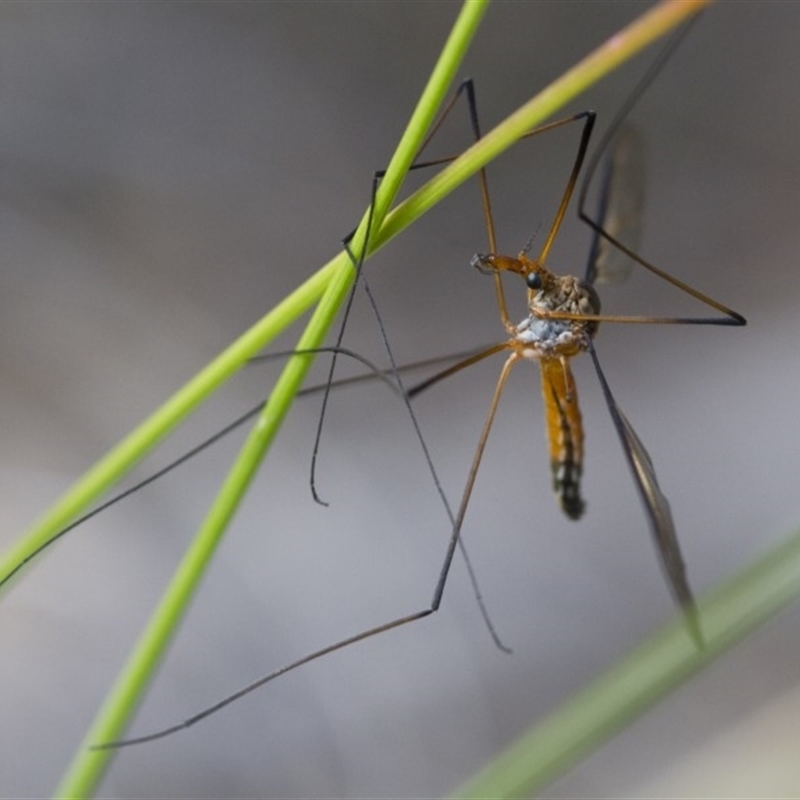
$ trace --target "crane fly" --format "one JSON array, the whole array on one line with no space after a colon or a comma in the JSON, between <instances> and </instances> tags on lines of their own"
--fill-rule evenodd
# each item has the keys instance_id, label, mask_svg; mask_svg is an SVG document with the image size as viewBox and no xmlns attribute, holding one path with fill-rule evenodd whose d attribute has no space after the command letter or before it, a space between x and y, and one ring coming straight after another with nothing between
<instances>
[{"instance_id":1,"label":"crane fly","mask_svg":"<svg viewBox=\"0 0 800 800\"><path fill-rule=\"evenodd\" d=\"M579 520L586 508L581 493L584 433L570 360L584 352L590 355L624 453L645 508L658 555L676 601L684 613L689 634L702 647L702 636L668 502L659 486L649 454L614 399L600 365L593 342L601 323L744 325L743 317L640 257L636 252L641 220L643 176L642 149L637 134L621 123L681 40L682 32L658 57L617 114L588 165L579 196L578 215L594 232L584 277L560 276L549 269L549 256L564 219L585 161L597 115L590 110L535 128L522 138L529 138L572 124L582 124L579 146L557 210L536 256L531 258L528 246L515 256L504 255L498 250L485 170L478 171L489 251L472 256L471 266L492 277L505 340L472 353L406 391L392 360L391 374L406 401L444 379L495 354L506 354L487 412L456 513L451 515L452 528L431 603L422 609L362 631L313 652L262 677L180 723L145 736L96 744L96 748L114 748L156 740L191 726L269 682L301 666L353 644L429 616L439 609L475 481L503 391L513 367L521 361L536 361L540 371L553 487L561 508L569 518ZM595 284L624 279L635 263L723 315L716 317L652 317L603 314ZM472 80L467 80L461 86L441 115L421 149L425 148L461 96L467 98L474 139L481 138ZM503 280L513 275L522 279L527 303L527 315L517 324L509 316ZM597 219L586 213L587 190L601 160L605 158ZM362 262L350 252L359 279L368 290ZM416 163L412 168L444 164L456 157ZM383 173L376 173L373 183L373 206L376 189ZM333 358L342 351L340 331Z\"/></svg>"},{"instance_id":2,"label":"crane fly","mask_svg":"<svg viewBox=\"0 0 800 800\"><path fill-rule=\"evenodd\" d=\"M460 531L486 444L503 391L513 367L521 361L536 361L540 371L553 489L565 516L578 521L586 510L580 488L583 466L584 430L570 361L584 351L590 354L608 408L648 518L656 549L674 598L683 611L690 636L702 647L702 636L668 500L660 488L649 453L614 399L592 343L601 323L745 325L745 318L640 257L635 251L640 237L644 187L643 143L634 128L622 122L671 52L669 46L646 74L615 117L587 169L579 199L579 216L594 232L583 278L555 275L546 264L570 202L585 159L596 118L595 112L585 112L547 124L527 134L528 138L574 122L584 123L573 167L555 215L537 257L529 257L529 245L515 256L499 254L485 170L479 173L489 252L474 254L471 266L493 277L500 319L509 338L470 356L409 390L411 398L440 380L497 353L507 352L477 445L454 526L456 538ZM719 317L658 317L603 314L595 283L613 283L625 280L637 264L724 315ZM520 276L526 286L528 315L517 324L509 316L502 277L505 273ZM585 212L587 191L600 159L607 150L596 221ZM468 100L474 137L481 138L472 82L467 80L461 88Z\"/></svg>"},{"instance_id":3,"label":"crane fly","mask_svg":"<svg viewBox=\"0 0 800 800\"><path fill-rule=\"evenodd\" d=\"M583 119L584 128L573 171L552 224L538 255L533 259L525 249L515 256L499 254L489 202L484 204L490 251L473 256L472 267L493 276L501 322L509 338L483 352L488 356L500 351L508 353L496 385L461 505L466 506L503 390L513 367L524 360L537 362L540 374L553 489L563 512L572 520L579 520L586 511L580 485L583 469L584 429L570 360L582 353L590 352L610 412L652 525L657 549L673 593L686 615L694 639L701 640L694 613L694 603L667 499L660 490L649 455L611 393L592 344L602 321L655 322L647 318L603 316L595 283L621 281L630 273L633 260L614 246L613 241L634 241L640 232L643 189L642 142L633 128L625 127L617 135L608 156L599 205L600 213L584 277L556 275L545 265L569 204L595 122L595 114L588 112L565 122ZM503 274L517 275L525 282L528 315L516 324L509 317L502 279Z\"/></svg>"}]
</instances>

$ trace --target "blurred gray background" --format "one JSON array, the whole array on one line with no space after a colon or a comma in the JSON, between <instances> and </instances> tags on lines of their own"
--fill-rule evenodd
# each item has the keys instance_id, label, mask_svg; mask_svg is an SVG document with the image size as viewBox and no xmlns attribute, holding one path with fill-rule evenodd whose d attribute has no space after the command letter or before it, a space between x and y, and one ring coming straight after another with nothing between
<instances>
[{"instance_id":1,"label":"blurred gray background","mask_svg":"<svg viewBox=\"0 0 800 800\"><path fill-rule=\"evenodd\" d=\"M230 341L338 250L368 203L371 173L385 165L457 12L457 3L234 3L4 4L0 7L0 335L3 543L11 542L76 477ZM101 788L103 797L437 797L453 789L508 742L633 646L673 613L642 513L588 358L575 363L586 427L585 520L573 525L551 496L537 371L520 367L509 384L463 530L494 620L514 656L494 650L458 562L440 615L308 666L179 736L119 754ZM702 592L780 540L799 519L797 437L800 155L797 89L800 4L724 3L708 12L633 114L648 143L648 194L643 251L648 258L747 316L747 329L603 326L596 344L617 399L647 445L672 505L693 583ZM333 398L320 456L319 485L330 509L313 504L306 484L319 401L303 401L294 409L135 722L134 734L173 724L261 674L341 637L427 604L449 530L404 410L382 385L343 390ZM238 438L70 535L13 586L1 609L0 797L40 797L51 792L214 495ZM800 612L790 609L550 788L548 797L788 796L800 783L796 754ZM502 336L490 283L468 267L472 253L486 248L476 187L468 184L370 262L369 273L397 359L404 362L496 341ZM476 78L485 129L492 126L639 12L633 3L495 3L460 73ZM520 145L490 169L501 247L513 253L549 223L574 153L577 129ZM500 363L492 360L419 398L418 416L449 496L457 501ZM277 369L253 366L147 462L160 466L262 396ZM697 307L648 277L637 275L626 287L604 291L605 308L628 313L697 313ZM569 110L596 108L606 123L653 56L650 52L602 83ZM589 235L570 215L549 265L559 271L582 271ZM382 345L362 298L347 333L349 346L380 359ZM461 115L433 149L457 153L470 139ZM514 316L522 316L522 291L510 294Z\"/></svg>"}]
</instances>

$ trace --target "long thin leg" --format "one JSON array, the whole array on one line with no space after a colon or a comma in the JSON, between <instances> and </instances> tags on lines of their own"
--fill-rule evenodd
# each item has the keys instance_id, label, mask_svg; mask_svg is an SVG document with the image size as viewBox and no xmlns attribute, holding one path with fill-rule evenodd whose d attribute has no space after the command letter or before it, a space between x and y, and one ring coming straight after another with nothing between
<instances>
[{"instance_id":1,"label":"long thin leg","mask_svg":"<svg viewBox=\"0 0 800 800\"><path fill-rule=\"evenodd\" d=\"M697 19L681 27L661 51L617 112L588 163L579 195L578 217L595 232L584 279L591 284L597 276L597 266L602 251L609 248L600 246L600 240L604 240L625 255L631 262L635 262L653 274L704 304L723 314L723 317L658 318L638 315L600 315L582 317L599 321L656 324L704 324L741 326L747 323L743 316L678 279L638 255L632 247L608 229L619 220L616 213L624 209L623 214L636 216L640 210L632 207L630 198L625 197L626 187L615 182L612 167L617 166L617 175L627 169L635 173L643 170L641 148L636 137L629 132L625 137L621 129L629 113L651 85ZM600 192L599 219L595 219L586 212L588 190L603 156L608 159L608 166ZM607 151L614 137L618 137L612 151ZM617 154L623 166L615 163ZM578 319L565 315L558 318ZM627 175L629 179L636 181L635 176ZM634 190L634 197L641 193Z\"/></svg>"},{"instance_id":2,"label":"long thin leg","mask_svg":"<svg viewBox=\"0 0 800 800\"><path fill-rule=\"evenodd\" d=\"M0 583L0 589L5 585L30 562L51 545L68 533L94 517L163 477L200 454L259 414L263 408L265 400L261 401L221 429L168 464L102 503L74 521L17 564ZM336 381L302 388L297 393L297 398L369 380L380 379L393 391L401 397L402 393L392 378L392 372L380 368L361 355L346 348L339 348L335 352L358 361L368 368L368 372ZM432 358L399 367L396 372L402 372L434 365L447 361L467 359L475 353L462 353L444 358ZM252 360L288 358L295 355L335 353L333 347L322 347L312 349L275 352Z\"/></svg>"},{"instance_id":3,"label":"long thin leg","mask_svg":"<svg viewBox=\"0 0 800 800\"><path fill-rule=\"evenodd\" d=\"M647 316L615 315L597 315L598 321L681 324L745 325L745 319L739 314L642 258L635 250L640 224L641 208L636 205L641 202L644 167L640 140L632 130L620 131L612 151L608 154L604 178L599 197L599 221L586 214L585 204L588 185L594 170L587 171L580 196L579 218L593 229L594 234L584 278L591 285L600 275L614 277L615 272L624 277L635 263L704 304L722 313L724 317L658 318Z\"/></svg>"},{"instance_id":4,"label":"long thin leg","mask_svg":"<svg viewBox=\"0 0 800 800\"><path fill-rule=\"evenodd\" d=\"M626 278L635 263L701 302L723 313L723 317L655 317L648 315L619 315L553 312L540 309L535 312L540 318L621 323L742 325L746 323L742 316L642 258L635 250L641 228L641 205L643 193L644 169L642 149L640 139L633 129L617 130L617 138L612 149L606 156L603 179L598 198L598 221L587 214L583 205L579 206L579 217L593 229L594 233L584 277L585 283L592 284L598 279L620 280ZM594 174L591 169L586 174L580 196L581 204L585 203L588 185Z\"/></svg>"},{"instance_id":5,"label":"long thin leg","mask_svg":"<svg viewBox=\"0 0 800 800\"><path fill-rule=\"evenodd\" d=\"M432 612L437 610L440 605L456 546L460 539L461 530L477 474L499 402L512 367L520 357L513 351L506 360L500 373L490 405L473 458L454 524L452 533L446 556L435 591L431 607Z\"/></svg>"},{"instance_id":6,"label":"long thin leg","mask_svg":"<svg viewBox=\"0 0 800 800\"><path fill-rule=\"evenodd\" d=\"M595 112L587 111L542 125L527 133L522 138L529 138L580 120L584 120L584 125L578 150L572 171L560 204L537 262L543 265L561 225L580 172L596 117ZM489 253L498 253L495 229L485 168L481 169L479 175L484 215L488 238ZM459 93L464 90L469 106L471 123L475 140L479 140L481 136L474 85L472 79L466 79L459 88ZM497 270L492 273L501 320L506 330L511 332L513 328L508 311L501 276Z\"/></svg>"},{"instance_id":7,"label":"long thin leg","mask_svg":"<svg viewBox=\"0 0 800 800\"><path fill-rule=\"evenodd\" d=\"M409 397L413 397L448 376L500 350L503 346L493 346L479 350L426 359L396 367L392 370L382 369L354 351L344 348L321 347L310 350L278 351L254 358L252 362L285 358L300 354L317 354L334 353L356 359L369 369L366 373L302 388L297 392L297 397L303 397L371 380L380 379L401 398L404 393L391 376L455 360L456 364L415 385L405 393ZM0 583L0 590L30 562L51 545L70 532L101 513L158 480L202 453L255 417L262 409L264 404L262 400L221 429L186 452L178 458L105 501L67 526L15 566ZM477 582L473 581L479 603L483 609ZM507 650L493 632L496 642L501 649ZM491 632L493 627L488 619L488 614L484 613ZM474 578L467 556L469 573Z\"/></svg>"},{"instance_id":8,"label":"long thin leg","mask_svg":"<svg viewBox=\"0 0 800 800\"><path fill-rule=\"evenodd\" d=\"M154 741L188 728L277 678L299 667L356 643L424 618L436 612L440 606L446 583L459 540L463 523L471 494L485 447L502 393L511 369L520 356L513 352L505 361L499 377L476 449L456 516L443 563L430 606L417 612L397 618L386 623L366 630L307 655L255 681L180 723L150 734L121 741L98 743L91 749L114 749Z\"/></svg>"},{"instance_id":9,"label":"long thin leg","mask_svg":"<svg viewBox=\"0 0 800 800\"><path fill-rule=\"evenodd\" d=\"M330 363L327 384L332 385L336 368L337 356L336 352L341 346L350 313L357 289L366 254L369 248L375 199L380 178L376 172L373 179L366 234L360 259L354 259L349 249L347 251L355 268L355 276L343 311L341 323L339 327L332 357ZM330 391L326 389L323 396L312 452L309 483L313 499L320 505L329 506L319 495L316 487L316 467L322 430L326 414ZM346 247L353 234L350 234L343 242Z\"/></svg>"},{"instance_id":10,"label":"long thin leg","mask_svg":"<svg viewBox=\"0 0 800 800\"><path fill-rule=\"evenodd\" d=\"M562 223L584 161L596 116L594 111L585 111L541 125L525 134L520 139L528 139L578 121L583 120L584 124L578 149L572 170L558 209L537 262L543 265ZM459 87L453 98L448 104L423 145L420 152L428 145L462 94L466 97L474 141L482 138L473 79L465 79ZM485 167L478 174L484 218L487 233L489 253L497 253L497 242ZM511 331L512 325L508 311L502 282L499 272L492 272L501 321L507 331ZM410 169L414 169L445 164L455 160L456 156L450 156L445 158L416 163Z\"/></svg>"},{"instance_id":11,"label":"long thin leg","mask_svg":"<svg viewBox=\"0 0 800 800\"><path fill-rule=\"evenodd\" d=\"M568 181L554 219L539 255L537 261L540 266L544 266L547 258L563 221L565 215L582 167L596 118L595 112L587 111L572 117L570 121L584 118L584 124L578 149Z\"/></svg>"},{"instance_id":12,"label":"long thin leg","mask_svg":"<svg viewBox=\"0 0 800 800\"><path fill-rule=\"evenodd\" d=\"M335 347L340 347L361 275L372 232L372 213L378 188L386 170L378 170L373 175L366 238L361 258L355 259L348 246L354 231L344 238L343 243L355 268L355 278L343 312L342 321L339 327ZM475 139L480 138L473 83L471 79L465 79L433 124L416 157L415 162L430 143L464 92L468 97L471 123ZM316 482L316 467L322 430L326 414L329 394L327 390L323 397L312 453L310 472L310 488L315 501L324 506L328 505L318 494ZM485 169L482 169L479 174L484 211L487 219L487 228L490 233L490 242L494 239ZM446 163L455 159L456 155L447 158L411 164L409 171ZM336 357L335 352L331 360L328 379L332 384L336 365ZM413 412L409 406L409 411L413 420ZM388 341L384 339L388 350ZM373 303L376 314L377 310Z\"/></svg>"},{"instance_id":13,"label":"long thin leg","mask_svg":"<svg viewBox=\"0 0 800 800\"><path fill-rule=\"evenodd\" d=\"M657 324L743 326L747 324L746 319L741 315L695 290L690 291L691 287L664 273L664 280L686 291L694 297L722 311L727 316L721 317L657 317L641 315L572 314L568 313L537 311L537 316L542 319L552 319L634 324ZM643 265L643 260L637 258L637 262Z\"/></svg>"},{"instance_id":14,"label":"long thin leg","mask_svg":"<svg viewBox=\"0 0 800 800\"><path fill-rule=\"evenodd\" d=\"M377 306L365 275L362 278L365 291L374 312L387 355L390 361L390 371L396 383L407 410L418 441L423 452L424 459L434 484L435 488L446 511L451 527L455 524L453 514L417 419L410 402L411 395L406 392ZM488 631L498 649L509 654L513 652L501 640L485 605L476 574L464 543L459 538L458 545L466 567L476 601ZM494 347L483 351L466 359L471 364L503 348ZM458 368L462 361L454 366Z\"/></svg>"},{"instance_id":15,"label":"long thin leg","mask_svg":"<svg viewBox=\"0 0 800 800\"><path fill-rule=\"evenodd\" d=\"M507 348L507 343L503 342L470 354L456 363L407 389L406 393L409 398L413 398L430 388L437 383L456 374L464 369L477 363L494 354Z\"/></svg>"},{"instance_id":16,"label":"long thin leg","mask_svg":"<svg viewBox=\"0 0 800 800\"><path fill-rule=\"evenodd\" d=\"M344 244L355 270L355 280L345 308L335 347L340 348L358 282L362 282L374 312L391 366L391 371L404 400L427 466L452 526L454 522L453 514L436 471L409 400L409 396L405 392L377 306L373 298L363 271L364 255L368 250L372 218L371 214L379 184L385 173L381 171L374 173L365 247L361 258L357 260L348 245L352 234L344 239ZM434 137L462 94L466 95L469 104L470 120L474 138L479 140L480 132L475 99L474 84L470 78L462 82L454 96L443 110L417 155L423 151ZM486 625L497 647L506 652L511 652L501 641L491 620L483 600L475 572L463 543L458 542L473 588L473 592ZM310 483L313 497L319 504L328 505L319 496L316 485L316 466L322 429L326 414L329 392L325 390L312 452ZM485 170L479 173L482 201L490 243L494 243L494 229ZM496 279L495 284L498 291L498 300L505 315L504 319L507 329L509 324L500 282ZM417 169L437 163L445 163L454 157L432 162L416 163L410 169ZM331 360L328 380L332 385L336 364L336 351Z\"/></svg>"}]
</instances>

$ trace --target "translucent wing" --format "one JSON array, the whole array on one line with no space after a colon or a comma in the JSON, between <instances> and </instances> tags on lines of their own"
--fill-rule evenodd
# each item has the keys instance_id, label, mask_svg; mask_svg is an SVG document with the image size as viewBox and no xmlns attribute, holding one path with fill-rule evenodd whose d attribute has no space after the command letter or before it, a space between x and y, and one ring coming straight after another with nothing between
<instances>
[{"instance_id":1,"label":"translucent wing","mask_svg":"<svg viewBox=\"0 0 800 800\"><path fill-rule=\"evenodd\" d=\"M644 146L641 136L632 126L626 125L618 133L604 165L602 186L597 220L601 228L629 249L636 252L640 244L645 186L644 169ZM587 267L586 281L590 283L617 283L626 279L632 270L633 260L596 230Z\"/></svg>"},{"instance_id":2,"label":"translucent wing","mask_svg":"<svg viewBox=\"0 0 800 800\"><path fill-rule=\"evenodd\" d=\"M702 637L698 623L695 602L687 580L685 568L667 499L659 487L652 462L648 453L638 436L614 400L598 361L594 347L590 345L590 352L616 429L651 524L651 530L661 563L675 598L685 613L688 629L698 646L702 646Z\"/></svg>"}]
</instances>

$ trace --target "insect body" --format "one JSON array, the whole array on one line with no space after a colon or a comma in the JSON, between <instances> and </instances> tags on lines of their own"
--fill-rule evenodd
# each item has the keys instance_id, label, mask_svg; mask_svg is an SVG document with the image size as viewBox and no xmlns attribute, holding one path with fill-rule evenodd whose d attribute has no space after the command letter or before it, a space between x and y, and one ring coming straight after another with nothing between
<instances>
[{"instance_id":1,"label":"insect body","mask_svg":"<svg viewBox=\"0 0 800 800\"><path fill-rule=\"evenodd\" d=\"M512 351L511 360L527 359L539 361L540 366L554 489L564 512L573 520L582 517L585 506L580 494L583 453L583 427L569 359L587 349L598 328L596 320L565 319L553 318L552 314L597 315L601 312L599 296L591 285L572 276L558 277L523 253L516 258L486 254L476 254L471 263L483 272L509 271L523 276L528 288L528 316L517 325L508 325L511 337L507 344Z\"/></svg>"},{"instance_id":2,"label":"insect body","mask_svg":"<svg viewBox=\"0 0 800 800\"><path fill-rule=\"evenodd\" d=\"M579 198L579 216L595 232L583 279L556 276L544 266L562 223L583 164L596 115L589 111L541 127L536 133L581 120L584 125L573 168L547 236L536 258L529 258L525 250L516 257L498 255L485 172L480 175L490 253L475 255L472 265L493 276L501 321L510 338L457 365L456 370L497 352L510 351L499 376L462 499L456 527L461 524L493 420L511 368L520 360L536 360L540 367L554 489L564 513L573 520L581 517L585 507L580 493L583 453L583 428L569 360L585 350L590 353L610 413L650 523L651 534L673 595L684 613L688 631L699 646L702 642L696 611L668 501L659 486L649 454L614 399L595 353L593 340L600 322L744 325L744 318L638 256L634 251L640 235L643 192L643 149L640 137L617 115L596 154L590 161ZM635 263L721 313L724 317L673 318L602 314L594 283L624 280ZM528 316L517 325L509 319L501 274L518 274L526 282ZM604 169L597 216L593 219L585 211L587 187L604 153ZM474 124L475 137L481 134Z\"/></svg>"}]
</instances>

